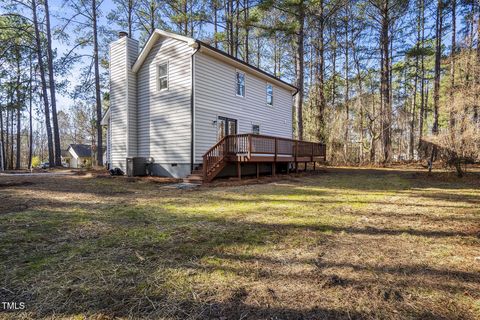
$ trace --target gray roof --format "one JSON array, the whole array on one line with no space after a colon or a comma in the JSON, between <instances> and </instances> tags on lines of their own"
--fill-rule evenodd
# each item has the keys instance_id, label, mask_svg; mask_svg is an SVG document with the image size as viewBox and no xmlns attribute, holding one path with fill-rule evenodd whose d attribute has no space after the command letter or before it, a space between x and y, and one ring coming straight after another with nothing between
<instances>
[{"instance_id":1,"label":"gray roof","mask_svg":"<svg viewBox=\"0 0 480 320\"><path fill-rule=\"evenodd\" d=\"M70 144L69 147L70 149L71 147L78 156L79 157L91 157L91 147L90 145L82 144Z\"/></svg>"}]
</instances>

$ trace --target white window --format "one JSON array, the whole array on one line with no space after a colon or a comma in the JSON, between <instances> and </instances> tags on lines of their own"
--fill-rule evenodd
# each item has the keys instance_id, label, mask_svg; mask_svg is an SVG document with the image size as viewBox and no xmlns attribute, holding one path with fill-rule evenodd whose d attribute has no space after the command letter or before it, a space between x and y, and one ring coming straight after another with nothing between
<instances>
[{"instance_id":1,"label":"white window","mask_svg":"<svg viewBox=\"0 0 480 320\"><path fill-rule=\"evenodd\" d=\"M258 135L260 134L260 125L253 124L252 127L252 133Z\"/></svg>"},{"instance_id":2,"label":"white window","mask_svg":"<svg viewBox=\"0 0 480 320\"><path fill-rule=\"evenodd\" d=\"M236 74L236 95L238 96L245 97L245 73L244 73L237 71Z\"/></svg>"},{"instance_id":3,"label":"white window","mask_svg":"<svg viewBox=\"0 0 480 320\"><path fill-rule=\"evenodd\" d=\"M157 88L158 86L158 91L168 90L169 82L168 71L169 67L168 62L166 62L161 64L160 65L159 63L157 73L158 71L158 83Z\"/></svg>"},{"instance_id":4,"label":"white window","mask_svg":"<svg viewBox=\"0 0 480 320\"><path fill-rule=\"evenodd\" d=\"M273 86L271 84L267 83L266 86L266 101L267 105L273 106Z\"/></svg>"}]
</instances>

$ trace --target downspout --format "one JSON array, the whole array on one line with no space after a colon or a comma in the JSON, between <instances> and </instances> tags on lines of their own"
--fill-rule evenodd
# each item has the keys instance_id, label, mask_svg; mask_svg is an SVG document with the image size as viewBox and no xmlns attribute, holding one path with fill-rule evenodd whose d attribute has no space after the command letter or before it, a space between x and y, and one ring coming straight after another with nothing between
<instances>
[{"instance_id":1,"label":"downspout","mask_svg":"<svg viewBox=\"0 0 480 320\"><path fill-rule=\"evenodd\" d=\"M190 97L191 125L191 148L190 152L191 164L191 173L193 173L195 159L194 158L194 130L195 132L194 124L195 126L194 120L195 122L194 115L194 90L195 76L194 72L195 70L194 61L194 57L196 53L200 50L200 46L201 46L199 41L195 41L194 46L195 50L191 56L191 93Z\"/></svg>"}]
</instances>

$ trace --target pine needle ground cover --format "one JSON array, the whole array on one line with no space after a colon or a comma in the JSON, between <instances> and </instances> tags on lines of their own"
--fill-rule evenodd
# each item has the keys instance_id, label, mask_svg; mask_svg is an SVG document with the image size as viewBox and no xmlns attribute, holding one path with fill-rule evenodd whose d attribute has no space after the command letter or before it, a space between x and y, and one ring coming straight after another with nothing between
<instances>
[{"instance_id":1,"label":"pine needle ground cover","mask_svg":"<svg viewBox=\"0 0 480 320\"><path fill-rule=\"evenodd\" d=\"M0 318L99 319L122 318L215 319L476 319L480 318L480 176L473 174L463 180L442 172L429 177L424 173L413 170L328 169L319 174L300 177L288 177L263 184L204 187L193 190L177 190L145 180L81 177L0 177L0 301L24 303L24 310L0 311Z\"/></svg>"}]
</instances>

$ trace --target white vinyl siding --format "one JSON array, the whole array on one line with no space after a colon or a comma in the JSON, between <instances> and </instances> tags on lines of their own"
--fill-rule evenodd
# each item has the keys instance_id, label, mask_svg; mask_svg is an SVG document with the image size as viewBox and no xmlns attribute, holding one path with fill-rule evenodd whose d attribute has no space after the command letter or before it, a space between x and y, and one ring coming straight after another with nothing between
<instances>
[{"instance_id":1,"label":"white vinyl siding","mask_svg":"<svg viewBox=\"0 0 480 320\"><path fill-rule=\"evenodd\" d=\"M238 133L251 133L253 124L260 125L262 134L288 138L292 138L292 92L274 85L273 92L275 103L273 108L265 108L266 97L265 80L253 75L245 69L245 82L248 88L244 99L237 99L225 93L236 87L236 68L224 62L214 58L202 52L197 52L195 56L195 157L195 163L201 163L203 154L217 142L217 129L214 121L220 116L237 120Z\"/></svg>"},{"instance_id":2,"label":"white vinyl siding","mask_svg":"<svg viewBox=\"0 0 480 320\"><path fill-rule=\"evenodd\" d=\"M109 169L111 169L112 158L111 155L112 142L111 135L112 123L111 118L110 116L108 120L107 135L107 157L106 161L109 163L110 167Z\"/></svg>"},{"instance_id":3,"label":"white vinyl siding","mask_svg":"<svg viewBox=\"0 0 480 320\"><path fill-rule=\"evenodd\" d=\"M138 42L134 40L125 37L113 42L110 46L110 109L110 124L109 128L110 132L110 159L112 167L118 167L125 171L126 167L126 158L128 154L134 152L136 147L136 90L136 76L131 72L130 68L138 53Z\"/></svg>"},{"instance_id":4,"label":"white vinyl siding","mask_svg":"<svg viewBox=\"0 0 480 320\"><path fill-rule=\"evenodd\" d=\"M133 157L137 155L137 143L138 139L137 120L137 81L136 74L132 72L131 68L136 60L138 55L138 42L127 37L127 66L128 88L128 134L127 157Z\"/></svg>"},{"instance_id":5,"label":"white vinyl siding","mask_svg":"<svg viewBox=\"0 0 480 320\"><path fill-rule=\"evenodd\" d=\"M155 163L176 163L180 164L190 163L191 129L190 93L191 89L191 58L192 50L185 42L169 38L162 38L152 48L137 74L138 90L137 94L138 112L138 156L145 157L153 157ZM158 91L158 66L168 60L168 91Z\"/></svg>"}]
</instances>

